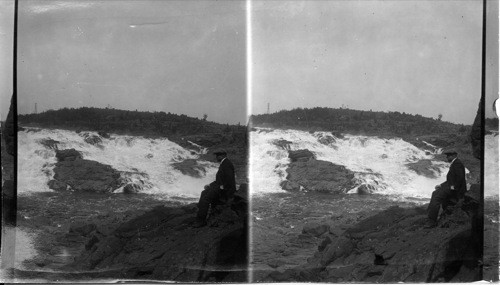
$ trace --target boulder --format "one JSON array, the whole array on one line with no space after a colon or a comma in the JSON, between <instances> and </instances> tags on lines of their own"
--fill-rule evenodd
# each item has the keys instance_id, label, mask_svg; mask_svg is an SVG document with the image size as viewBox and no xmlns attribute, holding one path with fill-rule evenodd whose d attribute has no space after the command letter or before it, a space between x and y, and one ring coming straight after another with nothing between
<instances>
[{"instance_id":1,"label":"boulder","mask_svg":"<svg viewBox=\"0 0 500 285\"><path fill-rule=\"evenodd\" d=\"M103 138L109 139L110 137L110 135L108 133L104 132L98 132L98 135L102 137Z\"/></svg>"},{"instance_id":2,"label":"boulder","mask_svg":"<svg viewBox=\"0 0 500 285\"><path fill-rule=\"evenodd\" d=\"M337 140L337 138L333 136L329 135L325 135L321 134L322 135L317 135L318 142L324 145L332 146Z\"/></svg>"},{"instance_id":3,"label":"boulder","mask_svg":"<svg viewBox=\"0 0 500 285\"><path fill-rule=\"evenodd\" d=\"M102 138L98 135L94 135L87 133L85 133L84 136L84 141L92 145L98 145L102 143Z\"/></svg>"},{"instance_id":4,"label":"boulder","mask_svg":"<svg viewBox=\"0 0 500 285\"><path fill-rule=\"evenodd\" d=\"M275 145L285 150L290 150L290 146L292 143L292 142L287 140L281 139L280 140L276 140L272 142Z\"/></svg>"},{"instance_id":5,"label":"boulder","mask_svg":"<svg viewBox=\"0 0 500 285\"><path fill-rule=\"evenodd\" d=\"M124 185L123 192L125 194L138 194L142 187L139 185L134 183L130 183L125 186Z\"/></svg>"},{"instance_id":6,"label":"boulder","mask_svg":"<svg viewBox=\"0 0 500 285\"><path fill-rule=\"evenodd\" d=\"M72 190L77 191L103 193L111 192L120 186L121 182L119 172L108 165L102 164L98 162L84 159L69 160L66 156L63 161L59 161L54 168L54 179L66 184L70 186Z\"/></svg>"},{"instance_id":7,"label":"boulder","mask_svg":"<svg viewBox=\"0 0 500 285\"><path fill-rule=\"evenodd\" d=\"M423 159L413 163L407 163L406 165L409 169L414 171L419 175L420 175L431 178L437 178L440 171L439 167L435 165L433 165L431 160L427 159Z\"/></svg>"},{"instance_id":8,"label":"boulder","mask_svg":"<svg viewBox=\"0 0 500 285\"><path fill-rule=\"evenodd\" d=\"M45 147L49 149L57 150L58 146L58 144L61 142L48 138L40 140L40 144L41 144Z\"/></svg>"},{"instance_id":9,"label":"boulder","mask_svg":"<svg viewBox=\"0 0 500 285\"><path fill-rule=\"evenodd\" d=\"M50 180L48 183L49 188L56 191L66 191L68 187L69 186L65 183L57 180Z\"/></svg>"},{"instance_id":10,"label":"boulder","mask_svg":"<svg viewBox=\"0 0 500 285\"><path fill-rule=\"evenodd\" d=\"M367 184L361 184L357 189L357 193L361 195L364 195L371 194L375 191L375 187L373 185Z\"/></svg>"},{"instance_id":11,"label":"boulder","mask_svg":"<svg viewBox=\"0 0 500 285\"><path fill-rule=\"evenodd\" d=\"M333 238L329 235L328 234L320 244L318 247L318 251L320 252L324 250L327 246L333 242Z\"/></svg>"},{"instance_id":12,"label":"boulder","mask_svg":"<svg viewBox=\"0 0 500 285\"><path fill-rule=\"evenodd\" d=\"M329 226L324 224L310 223L306 224L305 224L302 230L303 235L304 234L308 234L313 236L316 237L320 236L329 230Z\"/></svg>"},{"instance_id":13,"label":"boulder","mask_svg":"<svg viewBox=\"0 0 500 285\"><path fill-rule=\"evenodd\" d=\"M287 182L282 182L281 185L285 190L293 191L300 190L302 186L307 191L313 191L329 193L342 193L354 187L353 179L354 177L354 173L343 166L334 164L330 162L318 160L309 160L307 161L302 161L292 162L287 169Z\"/></svg>"},{"instance_id":14,"label":"boulder","mask_svg":"<svg viewBox=\"0 0 500 285\"><path fill-rule=\"evenodd\" d=\"M66 161L74 161L80 159L82 159L82 154L78 151L73 148L72 149L58 150L56 150L56 157L59 162Z\"/></svg>"},{"instance_id":15,"label":"boulder","mask_svg":"<svg viewBox=\"0 0 500 285\"><path fill-rule=\"evenodd\" d=\"M175 169L179 170L182 174L198 178L205 176L206 172L206 170L202 165L198 164L197 160L195 159L186 159L181 162L173 163L172 165Z\"/></svg>"},{"instance_id":16,"label":"boulder","mask_svg":"<svg viewBox=\"0 0 500 285\"><path fill-rule=\"evenodd\" d=\"M292 181L286 180L285 180L280 183L280 187L285 190L290 191L299 191L300 189L300 185L297 183Z\"/></svg>"},{"instance_id":17,"label":"boulder","mask_svg":"<svg viewBox=\"0 0 500 285\"><path fill-rule=\"evenodd\" d=\"M315 157L315 155L310 151L306 149L302 149L300 150L292 151L291 149L289 152L289 157L291 161L291 162L304 161L305 161L316 158Z\"/></svg>"}]
</instances>

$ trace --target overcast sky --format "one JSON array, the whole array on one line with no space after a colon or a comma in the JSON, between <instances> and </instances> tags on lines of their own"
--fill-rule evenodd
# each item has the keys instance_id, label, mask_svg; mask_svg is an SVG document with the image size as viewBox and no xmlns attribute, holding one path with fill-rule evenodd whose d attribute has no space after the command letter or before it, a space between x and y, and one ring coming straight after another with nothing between
<instances>
[{"instance_id":1,"label":"overcast sky","mask_svg":"<svg viewBox=\"0 0 500 285\"><path fill-rule=\"evenodd\" d=\"M130 1L126 0L104 1L69 1L29 0L19 2L18 56L18 95L19 113L32 113L36 102L38 112L65 107L103 107L110 106L118 109L171 112L200 118L206 113L209 120L225 123L246 123L246 64L245 1Z\"/></svg>"},{"instance_id":2,"label":"overcast sky","mask_svg":"<svg viewBox=\"0 0 500 285\"><path fill-rule=\"evenodd\" d=\"M458 123L473 124L481 94L481 55L482 1L308 1L253 1L253 88L252 113L265 113L269 102L271 112L299 107L338 107L347 106L352 109L407 112L436 118L441 113L444 120Z\"/></svg>"},{"instance_id":3,"label":"overcast sky","mask_svg":"<svg viewBox=\"0 0 500 285\"><path fill-rule=\"evenodd\" d=\"M451 0L447 1L353 1L333 0L277 1L252 1L253 82L252 113L266 113L268 102L272 112L283 109L320 106L382 111L397 111L433 117L443 114L443 120L471 125L479 102L481 71L481 31L482 1ZM19 7L18 64L19 113L32 113L37 102L38 112L65 107L96 106L133 110L162 111L201 117L206 113L209 120L225 123L246 123L246 82L245 1L171 1L147 0L79 1L22 0ZM0 117L6 118L12 88L12 41L14 0L0 0ZM489 5L489 31L493 36L489 38L488 57L488 71L498 70L498 8ZM492 105L498 91L498 73L488 72L490 83L487 89L486 116L493 116Z\"/></svg>"}]
</instances>

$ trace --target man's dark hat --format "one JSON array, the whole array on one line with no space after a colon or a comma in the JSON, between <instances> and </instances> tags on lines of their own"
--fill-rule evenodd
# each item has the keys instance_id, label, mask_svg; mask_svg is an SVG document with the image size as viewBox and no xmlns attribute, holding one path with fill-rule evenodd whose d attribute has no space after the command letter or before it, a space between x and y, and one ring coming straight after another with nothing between
<instances>
[{"instance_id":1,"label":"man's dark hat","mask_svg":"<svg viewBox=\"0 0 500 285\"><path fill-rule=\"evenodd\" d=\"M446 150L442 152L446 155L454 155L458 154L456 150L454 149L446 149Z\"/></svg>"},{"instance_id":2,"label":"man's dark hat","mask_svg":"<svg viewBox=\"0 0 500 285\"><path fill-rule=\"evenodd\" d=\"M227 152L223 149L217 149L212 153L215 155L227 155Z\"/></svg>"}]
</instances>

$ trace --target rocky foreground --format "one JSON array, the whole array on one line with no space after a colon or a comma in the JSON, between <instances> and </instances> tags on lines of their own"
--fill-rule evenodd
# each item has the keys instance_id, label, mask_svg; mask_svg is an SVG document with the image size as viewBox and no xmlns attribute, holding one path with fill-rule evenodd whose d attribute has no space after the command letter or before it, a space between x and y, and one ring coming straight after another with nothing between
<instances>
[{"instance_id":1,"label":"rocky foreground","mask_svg":"<svg viewBox=\"0 0 500 285\"><path fill-rule=\"evenodd\" d=\"M498 235L498 225L494 221L485 223L484 265L480 263L482 252L482 236L478 229L478 222L482 217L478 214L477 187L464 200L442 215L436 228L425 229L426 213L426 206L414 207L405 207L393 206L347 227L334 229L329 223L303 225L302 232L305 241L308 237L319 236L316 252L310 255L303 264L283 270L277 270L259 279L260 281L315 282L367 282L371 283L420 282L469 282L483 279L488 280L498 280L498 245L494 245L494 237ZM492 214L495 210L491 209Z\"/></svg>"},{"instance_id":2,"label":"rocky foreground","mask_svg":"<svg viewBox=\"0 0 500 285\"><path fill-rule=\"evenodd\" d=\"M197 208L194 204L176 208L160 206L153 209L120 225L116 229L110 230L105 227L100 228L90 224L74 229L72 233L85 235L89 237L81 254L69 267L77 270L88 271L100 271L105 272L102 277L110 277L124 279L144 279L171 280L189 282L225 281L238 282L246 282L248 255L247 247L248 239L248 228L246 224L247 214L247 200L245 190L241 189L230 204L219 205L213 210L206 227L198 228L193 227Z\"/></svg>"},{"instance_id":3,"label":"rocky foreground","mask_svg":"<svg viewBox=\"0 0 500 285\"><path fill-rule=\"evenodd\" d=\"M193 227L197 209L195 204L163 203L139 194L135 195L72 193L67 192L38 197L36 202L27 197L20 198L24 205L18 212L18 224L25 231L36 234L35 247L37 255L23 262L25 269L15 271L11 274L20 280L70 281L115 280L153 280L195 282L246 282L248 269L248 201L246 186L242 186L235 196L227 203L216 206L211 212L207 226L199 228Z\"/></svg>"}]
</instances>

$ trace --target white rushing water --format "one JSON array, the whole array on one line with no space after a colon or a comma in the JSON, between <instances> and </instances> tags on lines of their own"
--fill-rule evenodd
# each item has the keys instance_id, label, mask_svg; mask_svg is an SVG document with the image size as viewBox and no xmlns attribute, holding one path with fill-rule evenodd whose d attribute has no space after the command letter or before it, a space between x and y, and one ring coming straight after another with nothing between
<instances>
[{"instance_id":1,"label":"white rushing water","mask_svg":"<svg viewBox=\"0 0 500 285\"><path fill-rule=\"evenodd\" d=\"M496 134L486 135L485 138L485 146L484 155L485 159L484 182L484 194L486 198L491 197L497 197L498 199L499 193L499 137L497 132Z\"/></svg>"},{"instance_id":2,"label":"white rushing water","mask_svg":"<svg viewBox=\"0 0 500 285\"><path fill-rule=\"evenodd\" d=\"M259 194L277 192L283 192L279 184L286 178L286 169L290 161L287 150L276 145L276 141L283 140L290 141L290 150L307 149L314 153L317 159L327 161L344 166L350 170L356 172L355 178L358 185L364 183L375 186L376 193L389 195L401 198L429 198L434 190L434 186L446 180L449 163L433 160L434 154L441 151L436 147L434 153L422 150L400 139L384 139L376 137L347 135L342 139L333 137L329 132L316 132L312 133L294 130L281 130L259 129L250 133L251 153L250 160L252 172L251 174L252 194ZM435 172L436 178L429 178L418 174L408 168L406 164L416 162L424 159L432 160L433 168L437 168ZM356 188L351 189L350 193L355 192Z\"/></svg>"},{"instance_id":3,"label":"white rushing water","mask_svg":"<svg viewBox=\"0 0 500 285\"><path fill-rule=\"evenodd\" d=\"M188 150L166 139L155 139L132 136L113 135L108 139L102 137L102 143L94 145L85 141L86 137L98 134L93 132L85 132L77 133L73 131L40 129L28 129L18 133L18 194L34 192L53 191L46 185L54 176L53 170L56 163L55 150L44 146L41 142L51 139L59 142L58 149L69 149L73 148L82 153L84 159L92 160L109 165L122 173L122 177L128 181L142 186L141 192L151 194L158 194L166 196L177 196L189 198L198 198L204 186L214 180L218 164L206 161L197 161L206 168L206 173L200 178L194 178L183 174L172 166L173 163L180 162L187 159L196 159L207 150L201 148L199 151ZM121 188L114 190L120 192Z\"/></svg>"}]
</instances>

